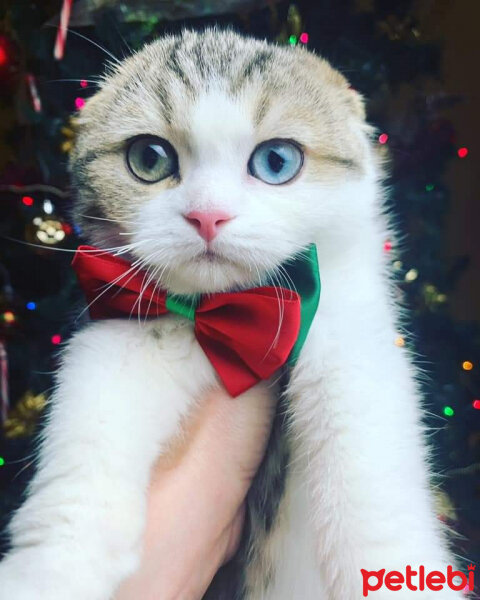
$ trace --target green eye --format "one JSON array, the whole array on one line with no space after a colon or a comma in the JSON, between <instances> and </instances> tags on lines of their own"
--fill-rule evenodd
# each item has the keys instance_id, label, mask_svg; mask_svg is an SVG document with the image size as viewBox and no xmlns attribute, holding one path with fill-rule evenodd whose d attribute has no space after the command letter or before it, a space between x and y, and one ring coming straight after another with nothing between
<instances>
[{"instance_id":1,"label":"green eye","mask_svg":"<svg viewBox=\"0 0 480 600\"><path fill-rule=\"evenodd\" d=\"M129 169L134 176L143 182L148 183L153 183L158 182L170 176L178 174L178 157L176 152L172 145L166 140L155 136L143 136L132 139L127 149L126 156L127 165Z\"/></svg>"}]
</instances>

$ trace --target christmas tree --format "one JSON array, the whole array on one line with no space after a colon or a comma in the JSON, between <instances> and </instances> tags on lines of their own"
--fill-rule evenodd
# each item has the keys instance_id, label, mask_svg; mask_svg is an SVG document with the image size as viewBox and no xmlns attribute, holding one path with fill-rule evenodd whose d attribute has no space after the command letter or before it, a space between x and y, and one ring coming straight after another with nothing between
<instances>
[{"instance_id":1,"label":"christmas tree","mask_svg":"<svg viewBox=\"0 0 480 600\"><path fill-rule=\"evenodd\" d=\"M453 320L448 301L467 262L464 257L452 264L444 259L444 220L451 196L442 176L449 161L469 160L468 149L459 142L444 110L461 100L442 91L441 46L423 31L420 13L433 3L369 0L328 0L289 2L235 0L202 2L136 0L119 3L107 0L14 0L0 8L0 186L0 393L3 424L0 453L1 527L6 523L34 469L35 433L40 430L60 346L80 321L75 307L79 291L69 266L72 252L81 240L81 232L70 219L70 199L66 166L75 135L72 114L81 111L86 98L95 92L98 79L112 57L123 57L159 35L186 27L198 28L214 23L284 44L303 44L330 60L368 100L368 120L378 128L375 142L380 155L389 161L386 177L389 204L400 232L407 234L401 248L393 238L384 241L397 291L411 311L406 335L400 331L394 344L410 346L419 356L418 363L427 376L422 384L428 410L427 416L439 479L439 515L466 538L457 541L457 552L471 561L480 558L479 470L480 466L480 341L478 325Z\"/></svg>"}]
</instances>

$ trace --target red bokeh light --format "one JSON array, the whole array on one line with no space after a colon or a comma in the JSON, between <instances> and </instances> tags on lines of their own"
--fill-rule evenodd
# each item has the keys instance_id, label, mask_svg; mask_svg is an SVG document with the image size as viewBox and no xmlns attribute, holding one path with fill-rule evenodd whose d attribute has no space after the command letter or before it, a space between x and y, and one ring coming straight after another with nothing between
<instances>
[{"instance_id":1,"label":"red bokeh light","mask_svg":"<svg viewBox=\"0 0 480 600\"><path fill-rule=\"evenodd\" d=\"M386 144L389 138L388 134L384 133L382 133L378 138L379 143L382 144Z\"/></svg>"},{"instance_id":2,"label":"red bokeh light","mask_svg":"<svg viewBox=\"0 0 480 600\"><path fill-rule=\"evenodd\" d=\"M309 39L309 34L305 32L301 33L301 34L299 39L301 43L306 44L308 43Z\"/></svg>"},{"instance_id":3,"label":"red bokeh light","mask_svg":"<svg viewBox=\"0 0 480 600\"><path fill-rule=\"evenodd\" d=\"M23 196L22 199L22 203L27 206L31 206L34 204L34 200L32 197L28 196Z\"/></svg>"},{"instance_id":4,"label":"red bokeh light","mask_svg":"<svg viewBox=\"0 0 480 600\"><path fill-rule=\"evenodd\" d=\"M8 62L8 54L4 47L0 45L0 66L5 66Z\"/></svg>"},{"instance_id":5,"label":"red bokeh light","mask_svg":"<svg viewBox=\"0 0 480 600\"><path fill-rule=\"evenodd\" d=\"M53 345L57 345L61 343L62 339L61 335L57 334L54 334L51 338L51 342Z\"/></svg>"},{"instance_id":6,"label":"red bokeh light","mask_svg":"<svg viewBox=\"0 0 480 600\"><path fill-rule=\"evenodd\" d=\"M459 158L465 158L468 154L468 150L466 147L462 147L458 149L457 153Z\"/></svg>"}]
</instances>

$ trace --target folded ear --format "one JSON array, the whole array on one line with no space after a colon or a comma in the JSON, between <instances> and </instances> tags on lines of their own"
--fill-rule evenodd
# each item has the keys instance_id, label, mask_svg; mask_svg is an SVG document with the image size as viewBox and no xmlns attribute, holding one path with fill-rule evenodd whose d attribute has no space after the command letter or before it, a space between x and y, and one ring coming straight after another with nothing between
<instances>
[{"instance_id":1,"label":"folded ear","mask_svg":"<svg viewBox=\"0 0 480 600\"><path fill-rule=\"evenodd\" d=\"M362 120L365 120L366 116L366 111L365 100L363 96L352 87L350 85L348 89L349 99L349 103L354 114Z\"/></svg>"},{"instance_id":2,"label":"folded ear","mask_svg":"<svg viewBox=\"0 0 480 600\"><path fill-rule=\"evenodd\" d=\"M351 86L349 82L343 74L337 70L324 59L317 60L317 63L322 70L322 75L324 79L332 85L336 92L336 97L347 110L354 116L364 121L366 117L365 101L362 95L355 89Z\"/></svg>"}]
</instances>

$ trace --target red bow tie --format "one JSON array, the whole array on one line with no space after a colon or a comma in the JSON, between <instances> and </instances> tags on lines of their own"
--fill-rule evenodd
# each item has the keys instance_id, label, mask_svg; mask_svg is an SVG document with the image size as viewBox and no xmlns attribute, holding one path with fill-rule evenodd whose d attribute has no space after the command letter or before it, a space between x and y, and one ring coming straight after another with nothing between
<instances>
[{"instance_id":1,"label":"red bow tie","mask_svg":"<svg viewBox=\"0 0 480 600\"><path fill-rule=\"evenodd\" d=\"M148 277L144 271L139 272L123 259L89 246L79 246L72 264L89 304L89 312L92 319L136 317L153 318L172 312L193 320L195 336L230 395L236 397L260 381L270 378L287 360L299 336L301 317L301 298L299 294L286 288L262 287L231 293L219 293L194 297L171 296L164 291L156 289L154 282L144 287Z\"/></svg>"}]
</instances>

